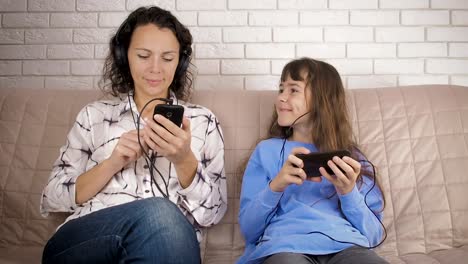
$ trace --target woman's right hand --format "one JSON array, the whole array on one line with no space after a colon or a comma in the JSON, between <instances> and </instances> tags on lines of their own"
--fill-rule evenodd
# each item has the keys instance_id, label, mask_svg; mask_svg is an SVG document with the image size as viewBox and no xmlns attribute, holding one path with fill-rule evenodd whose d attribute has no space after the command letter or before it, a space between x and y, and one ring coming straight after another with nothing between
<instances>
[{"instance_id":1,"label":"woman's right hand","mask_svg":"<svg viewBox=\"0 0 468 264\"><path fill-rule=\"evenodd\" d=\"M143 152L138 141L138 137L137 130L131 130L121 135L119 140L112 153L108 160L112 165L120 169L119 170L123 168L132 162L136 160L142 156ZM144 130L140 130L140 141L144 148L146 153L148 149L143 138Z\"/></svg>"},{"instance_id":2,"label":"woman's right hand","mask_svg":"<svg viewBox=\"0 0 468 264\"><path fill-rule=\"evenodd\" d=\"M307 177L303 169L302 169L304 165L302 160L294 155L299 154L307 154L311 152L303 147L293 148L282 168L275 178L270 182L270 187L272 191L277 192L283 192L290 184L294 184L301 185L307 178Z\"/></svg>"}]
</instances>

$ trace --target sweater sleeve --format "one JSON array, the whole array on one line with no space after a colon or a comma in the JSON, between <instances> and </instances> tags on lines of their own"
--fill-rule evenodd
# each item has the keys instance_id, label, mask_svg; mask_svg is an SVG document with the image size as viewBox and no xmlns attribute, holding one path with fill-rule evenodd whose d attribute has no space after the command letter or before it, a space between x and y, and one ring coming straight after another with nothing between
<instances>
[{"instance_id":1,"label":"sweater sleeve","mask_svg":"<svg viewBox=\"0 0 468 264\"><path fill-rule=\"evenodd\" d=\"M255 243L261 236L264 232L268 222L273 216L282 195L282 192L273 192L269 186L270 178L266 169L260 160L259 155L259 147L257 147L250 158L247 167L243 176L241 196L240 201L239 222L241 231L244 236L246 243L251 244Z\"/></svg>"},{"instance_id":2,"label":"sweater sleeve","mask_svg":"<svg viewBox=\"0 0 468 264\"><path fill-rule=\"evenodd\" d=\"M227 209L227 194L226 177L224 167L224 143L222 131L217 118L211 113L208 119L208 126L204 132L205 136L204 142L205 142L201 155L201 160L199 160L195 176L191 184L185 189L180 188L178 193L181 198L179 204L189 212L200 226L210 226L218 223L224 215Z\"/></svg>"},{"instance_id":3,"label":"sweater sleeve","mask_svg":"<svg viewBox=\"0 0 468 264\"><path fill-rule=\"evenodd\" d=\"M73 212L77 207L75 196L76 191L75 184L78 177L86 171L87 163L94 149L91 137L91 129L88 108L84 107L79 113L74 124L67 136L66 144L61 147L58 159L54 162L50 176L46 186L43 190L41 199L40 210L41 214L45 217L51 212Z\"/></svg>"},{"instance_id":4,"label":"sweater sleeve","mask_svg":"<svg viewBox=\"0 0 468 264\"><path fill-rule=\"evenodd\" d=\"M339 195L341 203L341 208L348 221L364 235L368 240L370 244L370 247L375 246L381 241L384 231L382 222L383 216L382 207L383 209L383 195L378 187L371 178L363 175L363 183L358 190L356 185L351 192L345 195Z\"/></svg>"}]
</instances>

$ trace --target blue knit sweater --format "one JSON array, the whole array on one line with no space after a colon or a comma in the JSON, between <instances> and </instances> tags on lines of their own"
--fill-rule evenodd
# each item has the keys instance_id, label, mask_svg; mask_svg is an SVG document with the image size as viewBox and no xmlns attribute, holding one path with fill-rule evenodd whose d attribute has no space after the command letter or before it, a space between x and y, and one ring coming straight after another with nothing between
<instances>
[{"instance_id":1,"label":"blue knit sweater","mask_svg":"<svg viewBox=\"0 0 468 264\"><path fill-rule=\"evenodd\" d=\"M240 227L246 242L245 252L236 263L261 263L265 257L275 253L284 252L291 252L318 255L334 253L354 245L360 245L366 247L373 246L379 243L383 234L383 228L377 217L381 220L383 216L381 211L383 204L382 195L377 185L368 193L374 183L369 177L363 177L363 184L357 183L355 188L346 195L338 195L333 185L323 176L321 183L306 181L301 185L292 184L283 192L273 192L269 186L269 182L277 175L292 149L296 147L304 147L315 153L318 149L312 144L290 141L286 141L284 152L284 157L279 157L283 141L279 139L268 139L259 143L251 156L243 177L239 217ZM365 162L361 165L368 166Z\"/></svg>"}]
</instances>

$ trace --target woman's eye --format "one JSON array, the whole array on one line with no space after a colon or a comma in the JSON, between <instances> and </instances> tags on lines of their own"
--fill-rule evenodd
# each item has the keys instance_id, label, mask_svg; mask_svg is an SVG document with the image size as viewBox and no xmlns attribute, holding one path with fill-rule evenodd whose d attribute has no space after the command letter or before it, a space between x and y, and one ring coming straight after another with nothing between
<instances>
[{"instance_id":1,"label":"woman's eye","mask_svg":"<svg viewBox=\"0 0 468 264\"><path fill-rule=\"evenodd\" d=\"M173 61L173 58L163 58L164 61L169 62Z\"/></svg>"},{"instance_id":2,"label":"woman's eye","mask_svg":"<svg viewBox=\"0 0 468 264\"><path fill-rule=\"evenodd\" d=\"M142 55L138 54L137 56L142 59L146 59L150 56L144 55Z\"/></svg>"}]
</instances>

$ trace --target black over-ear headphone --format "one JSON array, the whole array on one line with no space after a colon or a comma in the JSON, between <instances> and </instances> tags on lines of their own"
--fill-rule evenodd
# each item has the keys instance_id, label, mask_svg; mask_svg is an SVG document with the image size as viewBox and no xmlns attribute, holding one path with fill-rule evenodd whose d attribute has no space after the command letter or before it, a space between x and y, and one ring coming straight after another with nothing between
<instances>
[{"instance_id":1,"label":"black over-ear headphone","mask_svg":"<svg viewBox=\"0 0 468 264\"><path fill-rule=\"evenodd\" d=\"M126 47L121 39L121 33L125 28L129 26L127 18L117 31L113 39L114 51L114 56L115 62L120 69L129 68L127 55L127 51L128 47ZM192 52L192 48L190 46L182 50L182 46L179 56L179 60L174 76L174 80L179 80L187 70L189 66L190 62L190 57Z\"/></svg>"}]
</instances>

